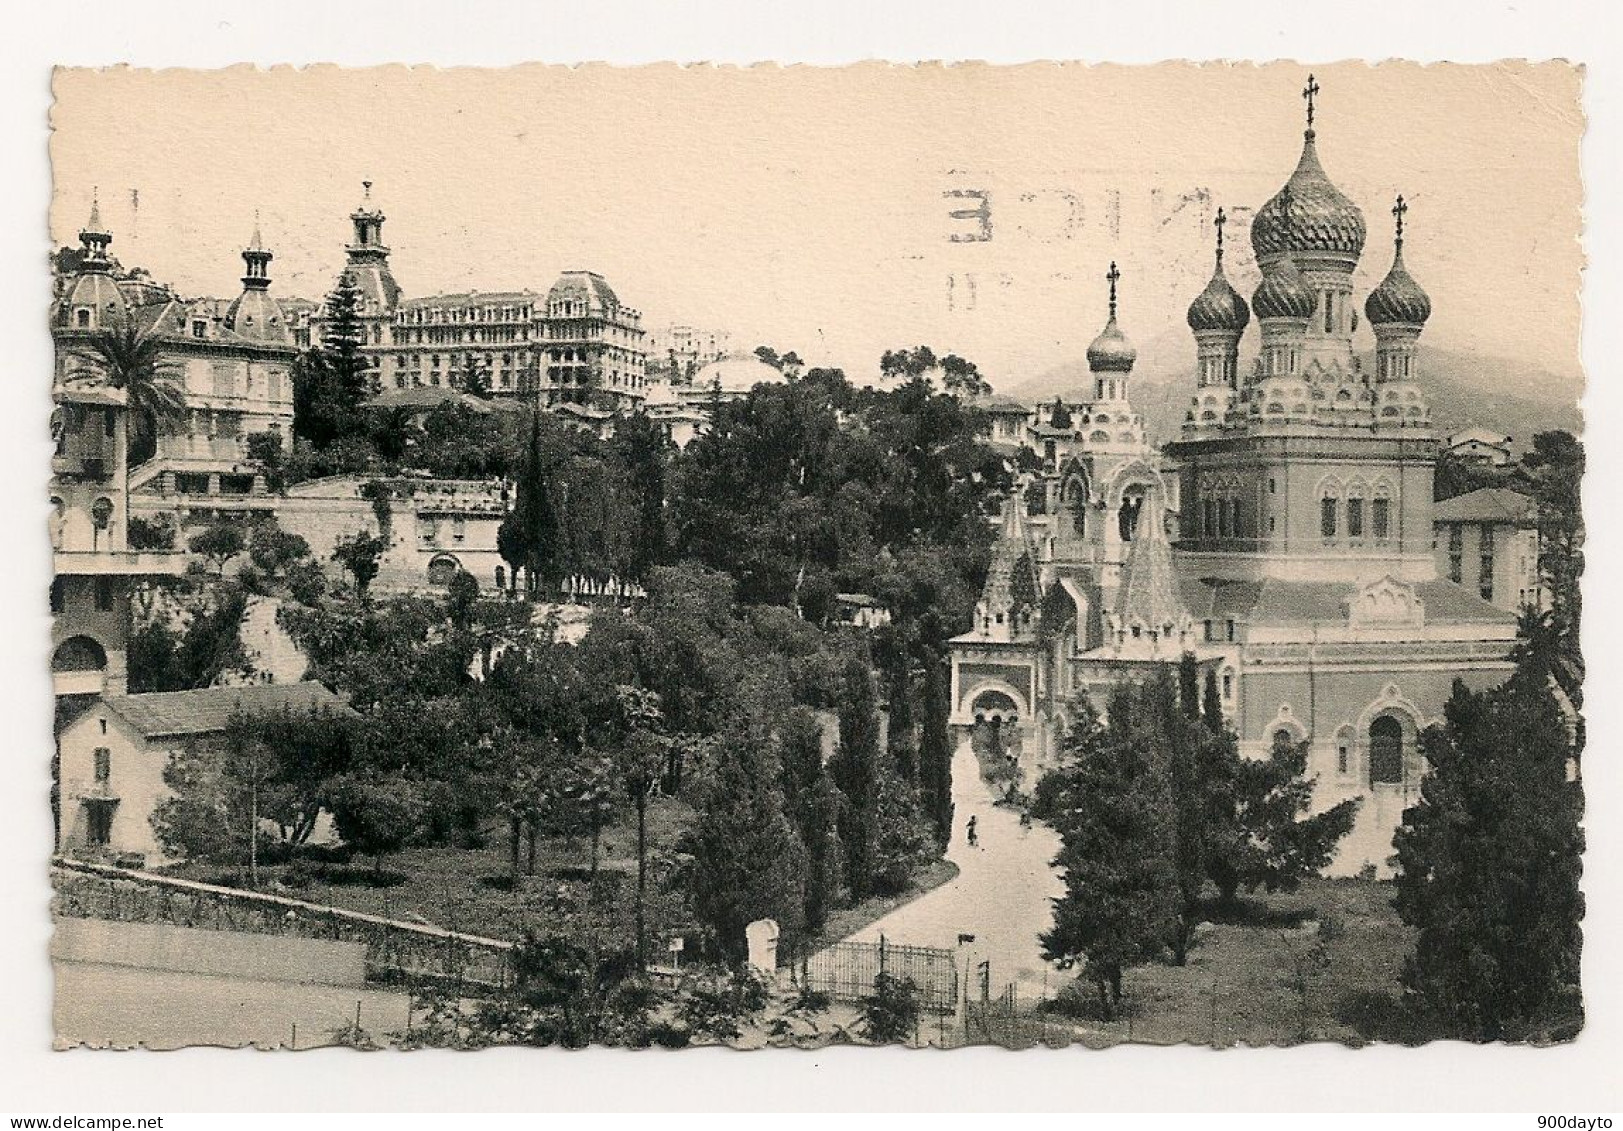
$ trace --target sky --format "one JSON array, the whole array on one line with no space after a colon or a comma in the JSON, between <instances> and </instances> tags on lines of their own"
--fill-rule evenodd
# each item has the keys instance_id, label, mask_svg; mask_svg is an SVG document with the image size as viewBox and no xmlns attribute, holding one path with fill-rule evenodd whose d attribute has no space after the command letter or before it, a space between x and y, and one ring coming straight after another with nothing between
<instances>
[{"instance_id":1,"label":"sky","mask_svg":"<svg viewBox=\"0 0 1623 1131\"><path fill-rule=\"evenodd\" d=\"M1302 147L1304 66L862 65L849 68L584 67L168 70L59 69L54 76L52 245L74 245L95 191L117 256L190 295L234 296L256 211L273 261L274 294L320 298L340 269L363 179L372 181L394 273L408 296L455 290L546 289L563 269L599 270L657 336L674 323L726 330L739 348L764 343L867 377L886 348L920 344L972 358L996 385L1011 386L1080 356L1105 319L1107 265L1120 263L1122 328L1141 343L1174 329L1211 272L1212 215L1227 208L1230 277L1246 295L1257 281L1245 224L1291 173ZM1434 299L1425 341L1571 375L1577 396L1581 208L1581 71L1564 64L1422 65L1390 63L1316 67L1319 153L1332 180L1364 210L1369 236L1355 282L1363 294L1390 266L1393 196L1409 200L1405 263Z\"/></svg>"}]
</instances>

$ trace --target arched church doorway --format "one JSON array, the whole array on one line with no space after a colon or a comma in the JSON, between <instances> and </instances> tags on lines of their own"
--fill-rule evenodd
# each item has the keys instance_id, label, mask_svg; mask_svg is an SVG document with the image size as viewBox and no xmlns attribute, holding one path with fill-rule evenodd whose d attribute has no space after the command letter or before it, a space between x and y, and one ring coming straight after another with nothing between
<instances>
[{"instance_id":1,"label":"arched church doorway","mask_svg":"<svg viewBox=\"0 0 1623 1131\"><path fill-rule=\"evenodd\" d=\"M1391 715L1384 715L1372 720L1369 729L1369 768L1371 785L1402 784L1404 777L1403 729L1399 720Z\"/></svg>"},{"instance_id":2,"label":"arched church doorway","mask_svg":"<svg viewBox=\"0 0 1623 1131\"><path fill-rule=\"evenodd\" d=\"M971 711L974 721L971 737L974 751L983 758L1000 758L1009 756L1011 744L1018 739L1019 708L1012 697L1001 691L989 689L978 694L972 702Z\"/></svg>"}]
</instances>

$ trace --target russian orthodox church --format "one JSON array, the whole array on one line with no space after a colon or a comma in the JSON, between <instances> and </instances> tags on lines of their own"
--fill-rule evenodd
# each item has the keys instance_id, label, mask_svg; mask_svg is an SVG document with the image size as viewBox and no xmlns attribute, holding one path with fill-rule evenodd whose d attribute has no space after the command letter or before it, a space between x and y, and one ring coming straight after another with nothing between
<instances>
[{"instance_id":1,"label":"russian orthodox church","mask_svg":"<svg viewBox=\"0 0 1623 1131\"><path fill-rule=\"evenodd\" d=\"M953 724L965 730L994 727L1028 785L1051 759L1078 695L1102 710L1109 687L1190 654L1217 678L1222 705L1246 756L1265 757L1277 744L1306 742L1317 808L1359 797L1358 823L1331 866L1339 874L1386 867L1402 812L1416 797L1424 767L1418 736L1441 716L1456 676L1475 689L1499 684L1510 672L1516 617L1438 574L1433 549L1433 469L1438 448L1414 351L1432 305L1403 262L1405 201L1397 198L1392 266L1361 306L1376 342L1372 371L1353 345L1359 319L1352 280L1367 238L1363 213L1331 182L1319 158L1313 115L1318 86L1309 78L1307 127L1299 162L1285 185L1256 214L1249 234L1261 276L1248 303L1224 271L1222 210L1218 211L1213 274L1187 311L1194 344L1193 396L1179 437L1154 453L1127 396L1135 352L1117 323L1117 272L1112 264L1109 321L1087 352L1093 386L1065 429L1034 427L1048 470L1008 500L994 566L970 632L953 640ZM1239 343L1254 314L1261 350L1242 366ZM1042 519L1027 518L1025 498L1034 489L1053 500ZM1009 583L1024 568L1030 586Z\"/></svg>"}]
</instances>

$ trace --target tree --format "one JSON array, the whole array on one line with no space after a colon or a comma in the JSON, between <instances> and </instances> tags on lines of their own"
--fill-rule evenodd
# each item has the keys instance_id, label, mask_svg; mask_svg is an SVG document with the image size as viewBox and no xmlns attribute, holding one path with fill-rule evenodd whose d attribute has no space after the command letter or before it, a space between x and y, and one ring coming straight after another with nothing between
<instances>
[{"instance_id":1,"label":"tree","mask_svg":"<svg viewBox=\"0 0 1623 1131\"><path fill-rule=\"evenodd\" d=\"M683 847L691 857L691 897L695 915L711 932L722 955L731 963L741 963L747 952L746 926L755 919L770 918L780 923L780 945L792 951L804 925L805 891L805 852L787 817L774 744L739 734L737 740L718 742L697 788L697 814Z\"/></svg>"},{"instance_id":2,"label":"tree","mask_svg":"<svg viewBox=\"0 0 1623 1131\"><path fill-rule=\"evenodd\" d=\"M294 433L320 451L345 438L365 439L366 421L362 407L371 390L371 373L365 356L366 332L362 317L363 297L353 276L344 271L325 303L320 346L302 353L295 361L292 374L294 393Z\"/></svg>"},{"instance_id":3,"label":"tree","mask_svg":"<svg viewBox=\"0 0 1623 1131\"><path fill-rule=\"evenodd\" d=\"M936 855L934 829L920 810L917 795L911 785L902 779L889 761L881 764L875 783L872 821L874 832L870 882L873 893L893 896L907 889L914 870Z\"/></svg>"},{"instance_id":4,"label":"tree","mask_svg":"<svg viewBox=\"0 0 1623 1131\"><path fill-rule=\"evenodd\" d=\"M1407 810L1395 838L1398 868L1396 905L1401 918L1417 931L1415 951L1404 966L1403 983L1424 1010L1448 1023L1459 1036L1486 1041L1537 1037L1577 1005L1584 899L1579 887L1584 843L1580 787L1565 778L1572 744L1547 680L1524 668L1499 689L1474 694L1457 680L1442 724L1427 731L1423 739L1427 765L1419 803Z\"/></svg>"},{"instance_id":5,"label":"tree","mask_svg":"<svg viewBox=\"0 0 1623 1131\"><path fill-rule=\"evenodd\" d=\"M403 848L416 834L427 815L419 784L398 773L365 773L340 776L329 785L328 797L337 831L342 839L357 852L373 859L375 878L383 879L382 862L385 855Z\"/></svg>"},{"instance_id":6,"label":"tree","mask_svg":"<svg viewBox=\"0 0 1623 1131\"><path fill-rule=\"evenodd\" d=\"M254 523L250 529L248 539L248 556L253 565L267 581L275 582L281 579L299 563L311 560L311 552L308 542L301 536L281 529L274 517L267 516Z\"/></svg>"},{"instance_id":7,"label":"tree","mask_svg":"<svg viewBox=\"0 0 1623 1131\"><path fill-rule=\"evenodd\" d=\"M367 339L362 316L363 297L353 275L346 270L340 276L325 305L321 348L330 370L332 382L329 391L335 407L341 410L348 422L354 422L359 409L370 391L367 361L362 351Z\"/></svg>"},{"instance_id":8,"label":"tree","mask_svg":"<svg viewBox=\"0 0 1623 1131\"><path fill-rule=\"evenodd\" d=\"M809 931L821 929L838 895L840 880L839 844L837 829L841 798L822 761L822 729L810 712L801 707L789 717L782 740L781 764L783 807L805 851L804 918Z\"/></svg>"},{"instance_id":9,"label":"tree","mask_svg":"<svg viewBox=\"0 0 1623 1131\"><path fill-rule=\"evenodd\" d=\"M223 577L225 565L245 549L245 540L240 524L221 518L188 540L188 548L191 552L202 556L213 564L218 574Z\"/></svg>"},{"instance_id":10,"label":"tree","mask_svg":"<svg viewBox=\"0 0 1623 1131\"><path fill-rule=\"evenodd\" d=\"M1110 731L1100 731L1088 715L1062 739L1063 778L1048 790L1057 809L1050 815L1061 833L1062 849L1055 862L1062 871L1066 892L1055 900L1054 926L1041 937L1045 956L1068 965L1081 964L1084 976L1095 985L1104 1016L1113 1018L1121 1004L1123 970L1160 956L1178 916L1178 889L1175 868L1175 814L1169 783L1151 751ZM1133 714L1135 689L1120 686L1111 697L1110 719Z\"/></svg>"},{"instance_id":11,"label":"tree","mask_svg":"<svg viewBox=\"0 0 1623 1131\"><path fill-rule=\"evenodd\" d=\"M842 795L839 834L845 853L846 881L853 899L861 901L874 891L875 854L879 832L877 825L879 777L882 772L877 697L873 672L863 657L851 657L845 670L845 690L840 712L838 748L830 763L831 774Z\"/></svg>"},{"instance_id":12,"label":"tree","mask_svg":"<svg viewBox=\"0 0 1623 1131\"><path fill-rule=\"evenodd\" d=\"M1056 396L1050 419L1051 426L1056 429L1069 429L1073 427L1072 416L1062 397Z\"/></svg>"},{"instance_id":13,"label":"tree","mask_svg":"<svg viewBox=\"0 0 1623 1131\"><path fill-rule=\"evenodd\" d=\"M173 795L160 804L152 821L162 843L174 855L223 863L247 861L256 872L258 829L263 820L277 824L283 845L303 845L312 832L333 778L349 770L356 753L357 734L352 716L320 707L298 713L286 707L276 711L250 713L239 710L230 715L218 744L193 744L172 754L163 776Z\"/></svg>"},{"instance_id":14,"label":"tree","mask_svg":"<svg viewBox=\"0 0 1623 1131\"><path fill-rule=\"evenodd\" d=\"M947 721L950 713L947 678L940 660L933 658L926 669L924 696L924 716L921 735L919 762L920 788L924 809L933 827L937 845L944 849L951 839L954 805L952 798L952 750Z\"/></svg>"},{"instance_id":15,"label":"tree","mask_svg":"<svg viewBox=\"0 0 1623 1131\"><path fill-rule=\"evenodd\" d=\"M645 414L639 413L619 421L612 442L614 460L624 477L630 504L635 514L635 528L631 542L628 572L631 578L642 580L654 566L668 564L668 534L666 526L666 443L662 430Z\"/></svg>"},{"instance_id":16,"label":"tree","mask_svg":"<svg viewBox=\"0 0 1623 1131\"><path fill-rule=\"evenodd\" d=\"M287 469L287 450L283 436L279 431L266 431L249 434L246 439L246 449L249 460L258 465L265 477L266 488L271 494L284 495L288 486Z\"/></svg>"},{"instance_id":17,"label":"tree","mask_svg":"<svg viewBox=\"0 0 1623 1131\"><path fill-rule=\"evenodd\" d=\"M187 404L179 366L166 356L160 339L128 325L94 332L75 358L86 364L89 373L102 376L111 387L125 391L130 422L134 425L127 453L127 461L131 467L155 456L157 435L176 432L187 417Z\"/></svg>"},{"instance_id":18,"label":"tree","mask_svg":"<svg viewBox=\"0 0 1623 1131\"><path fill-rule=\"evenodd\" d=\"M455 628L466 631L472 627L475 609L479 598L479 585L477 579L467 570L458 570L452 577L447 587L446 602L447 617Z\"/></svg>"},{"instance_id":19,"label":"tree","mask_svg":"<svg viewBox=\"0 0 1623 1131\"><path fill-rule=\"evenodd\" d=\"M536 592L542 579L553 580L556 574L558 526L541 439L540 413L536 412L531 415L530 437L518 484L514 507L498 528L498 551L509 567L515 586L519 570L524 570L527 590Z\"/></svg>"},{"instance_id":20,"label":"tree","mask_svg":"<svg viewBox=\"0 0 1623 1131\"><path fill-rule=\"evenodd\" d=\"M177 532L173 522L165 515L160 515L150 520L137 516L130 517L127 526L127 541L132 550L153 550L168 551L173 550Z\"/></svg>"},{"instance_id":21,"label":"tree","mask_svg":"<svg viewBox=\"0 0 1623 1131\"><path fill-rule=\"evenodd\" d=\"M1314 779L1305 776L1309 743L1275 745L1266 759L1224 757L1222 764L1233 766L1233 824L1224 836L1219 829L1208 851L1208 873L1225 903L1232 903L1239 890L1295 891L1303 878L1321 870L1333 857L1336 845L1351 831L1358 805L1357 799L1348 799L1323 812L1311 814Z\"/></svg>"},{"instance_id":22,"label":"tree","mask_svg":"<svg viewBox=\"0 0 1623 1131\"><path fill-rule=\"evenodd\" d=\"M331 558L352 575L357 596L363 600L367 597L369 585L379 573L381 556L387 548L387 543L381 537L361 531L338 540Z\"/></svg>"},{"instance_id":23,"label":"tree","mask_svg":"<svg viewBox=\"0 0 1623 1131\"><path fill-rule=\"evenodd\" d=\"M1550 598L1549 620L1555 642L1576 677L1563 680L1563 690L1580 705L1583 664L1579 636L1582 606L1581 580L1584 568L1584 533L1581 504L1581 490L1585 461L1582 444L1568 432L1556 431L1535 434L1533 450L1523 460L1533 479L1533 491L1538 508L1539 562L1541 578Z\"/></svg>"}]
</instances>

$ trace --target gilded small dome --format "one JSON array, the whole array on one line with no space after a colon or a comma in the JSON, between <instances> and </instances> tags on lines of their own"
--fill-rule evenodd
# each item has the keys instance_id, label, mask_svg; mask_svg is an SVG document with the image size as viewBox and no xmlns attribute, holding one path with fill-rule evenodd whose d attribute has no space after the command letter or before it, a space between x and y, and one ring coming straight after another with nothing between
<instances>
[{"instance_id":1,"label":"gilded small dome","mask_svg":"<svg viewBox=\"0 0 1623 1131\"><path fill-rule=\"evenodd\" d=\"M1310 129L1306 134L1300 161L1286 185L1257 212L1250 229L1252 248L1260 263L1282 254L1321 254L1344 260L1348 271L1352 269L1365 244L1366 230L1363 212L1330 181L1317 156L1314 132Z\"/></svg>"},{"instance_id":2,"label":"gilded small dome","mask_svg":"<svg viewBox=\"0 0 1623 1131\"><path fill-rule=\"evenodd\" d=\"M1252 305L1259 319L1289 318L1305 320L1312 317L1317 305L1316 296L1306 283L1290 258L1286 255L1268 268L1252 297Z\"/></svg>"},{"instance_id":3,"label":"gilded small dome","mask_svg":"<svg viewBox=\"0 0 1623 1131\"><path fill-rule=\"evenodd\" d=\"M1086 352L1087 362L1091 372L1129 372L1136 361L1136 350L1120 329L1113 314L1105 328L1091 343Z\"/></svg>"},{"instance_id":4,"label":"gilded small dome","mask_svg":"<svg viewBox=\"0 0 1623 1131\"><path fill-rule=\"evenodd\" d=\"M1244 299L1227 280L1219 265L1207 285L1191 304L1187 313L1187 324L1195 332L1222 330L1238 334L1244 331L1250 320L1250 310Z\"/></svg>"}]
</instances>

